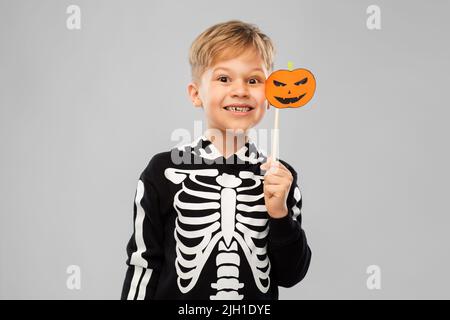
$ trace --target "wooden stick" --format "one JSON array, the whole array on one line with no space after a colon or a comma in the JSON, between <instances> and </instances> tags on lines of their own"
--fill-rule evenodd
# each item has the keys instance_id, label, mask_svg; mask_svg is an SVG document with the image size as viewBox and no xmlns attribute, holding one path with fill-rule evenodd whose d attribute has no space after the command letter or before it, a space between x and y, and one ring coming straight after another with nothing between
<instances>
[{"instance_id":1,"label":"wooden stick","mask_svg":"<svg viewBox=\"0 0 450 320\"><path fill-rule=\"evenodd\" d=\"M279 109L277 108L275 108L275 118L273 135L272 142L272 160L274 161L278 161L279 157Z\"/></svg>"},{"instance_id":2,"label":"wooden stick","mask_svg":"<svg viewBox=\"0 0 450 320\"><path fill-rule=\"evenodd\" d=\"M275 112L274 129L272 143L272 156L271 156L273 161L278 161L279 159L279 108L275 108ZM293 63L292 61L288 61L288 70L291 71L293 70Z\"/></svg>"}]
</instances>

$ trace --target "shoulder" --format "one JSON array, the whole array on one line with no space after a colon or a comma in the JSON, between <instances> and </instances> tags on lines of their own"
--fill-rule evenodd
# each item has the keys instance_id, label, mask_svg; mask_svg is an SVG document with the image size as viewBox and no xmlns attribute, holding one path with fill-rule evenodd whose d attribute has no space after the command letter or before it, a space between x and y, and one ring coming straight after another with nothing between
<instances>
[{"instance_id":1,"label":"shoulder","mask_svg":"<svg viewBox=\"0 0 450 320\"><path fill-rule=\"evenodd\" d=\"M192 153L194 148L199 146L201 142L202 136L188 143L175 145L170 147L167 151L160 152L155 154L151 157L142 173L141 177L149 181L155 180L158 182L162 182L164 177L164 172L167 168L179 165L181 163Z\"/></svg>"},{"instance_id":2,"label":"shoulder","mask_svg":"<svg viewBox=\"0 0 450 320\"><path fill-rule=\"evenodd\" d=\"M147 181L151 181L155 183L161 182L163 177L164 171L170 162L171 156L171 151L163 151L165 152L160 152L153 155L148 162L145 168L141 174L141 178Z\"/></svg>"}]
</instances>

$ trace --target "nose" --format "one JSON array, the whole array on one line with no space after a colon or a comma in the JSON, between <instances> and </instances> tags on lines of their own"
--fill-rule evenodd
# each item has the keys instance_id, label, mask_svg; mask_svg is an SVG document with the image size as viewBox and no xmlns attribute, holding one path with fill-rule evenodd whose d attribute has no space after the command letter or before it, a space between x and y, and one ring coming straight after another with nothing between
<instances>
[{"instance_id":1,"label":"nose","mask_svg":"<svg viewBox=\"0 0 450 320\"><path fill-rule=\"evenodd\" d=\"M249 93L247 85L244 81L235 81L234 85L233 85L231 93L233 97L237 97L235 96L242 97L248 97L249 95Z\"/></svg>"}]
</instances>

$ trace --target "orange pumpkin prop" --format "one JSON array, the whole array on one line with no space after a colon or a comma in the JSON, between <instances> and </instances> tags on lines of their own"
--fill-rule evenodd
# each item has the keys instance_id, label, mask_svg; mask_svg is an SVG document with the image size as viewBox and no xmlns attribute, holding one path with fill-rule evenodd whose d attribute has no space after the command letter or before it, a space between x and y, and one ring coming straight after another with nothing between
<instances>
[{"instance_id":1,"label":"orange pumpkin prop","mask_svg":"<svg viewBox=\"0 0 450 320\"><path fill-rule=\"evenodd\" d=\"M265 95L270 104L277 108L296 108L304 106L308 102L310 101L314 94L316 85L315 79L312 73L306 69L296 69L291 71L287 70L276 70L269 76L265 82Z\"/></svg>"}]
</instances>

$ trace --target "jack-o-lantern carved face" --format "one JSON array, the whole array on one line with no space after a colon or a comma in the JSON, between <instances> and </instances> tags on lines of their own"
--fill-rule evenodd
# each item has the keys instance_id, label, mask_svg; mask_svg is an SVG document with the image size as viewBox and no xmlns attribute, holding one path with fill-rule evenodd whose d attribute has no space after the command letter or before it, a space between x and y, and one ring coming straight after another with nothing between
<instances>
[{"instance_id":1,"label":"jack-o-lantern carved face","mask_svg":"<svg viewBox=\"0 0 450 320\"><path fill-rule=\"evenodd\" d=\"M279 70L275 71L269 76L265 82L265 95L270 104L278 108L296 108L304 106L313 96L315 91L316 83L314 76L308 69L296 69L291 71L287 70Z\"/></svg>"}]
</instances>

